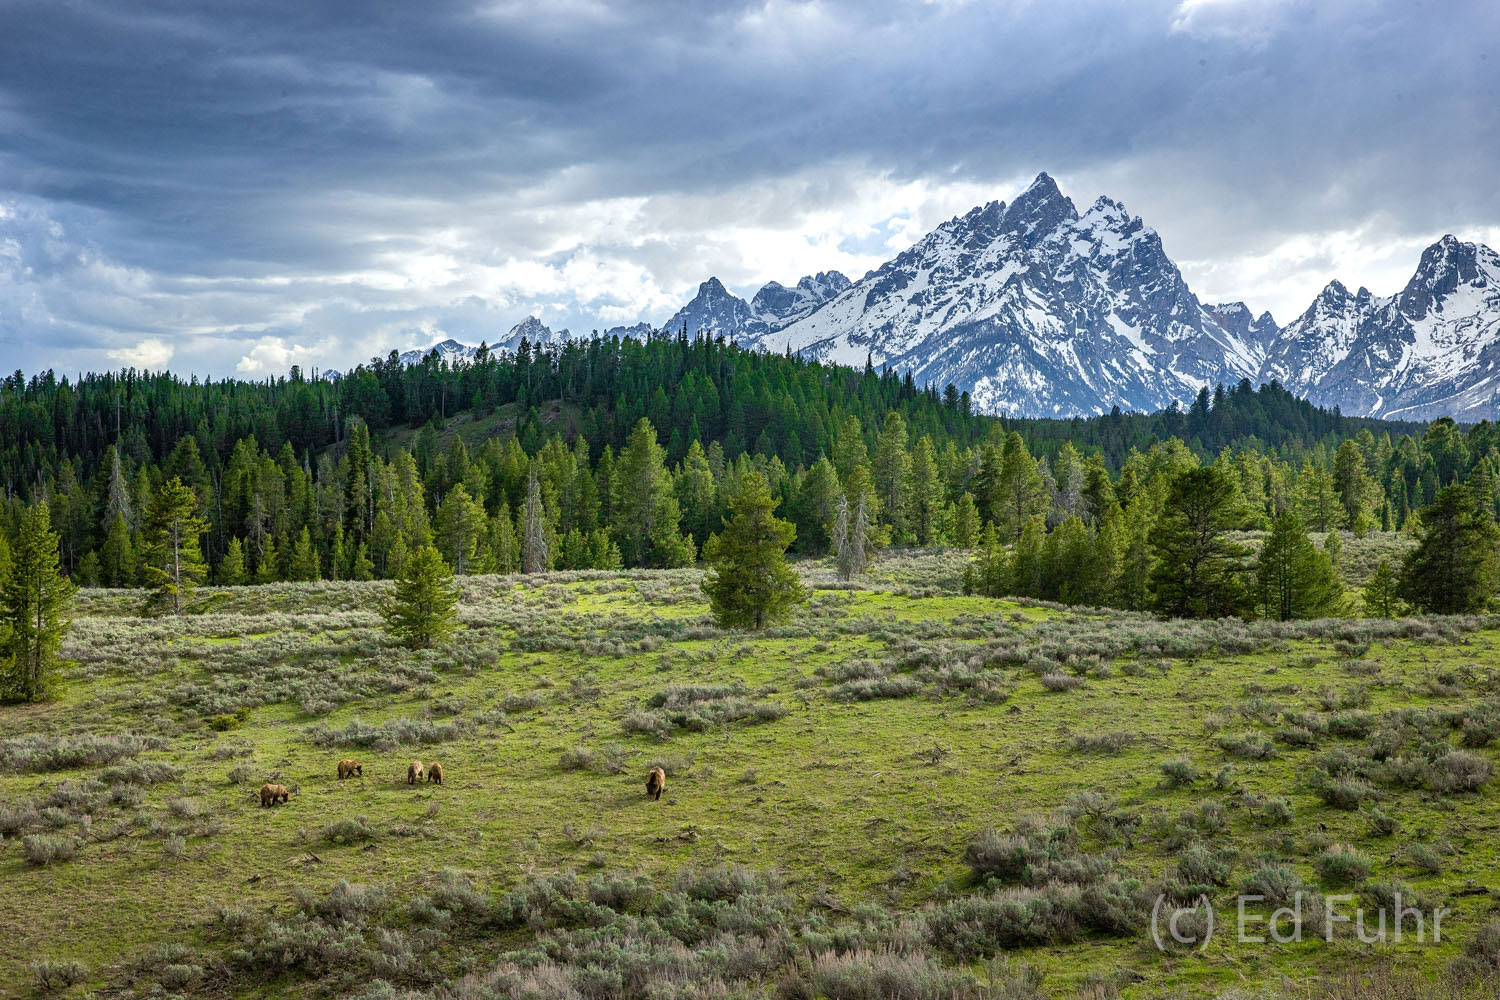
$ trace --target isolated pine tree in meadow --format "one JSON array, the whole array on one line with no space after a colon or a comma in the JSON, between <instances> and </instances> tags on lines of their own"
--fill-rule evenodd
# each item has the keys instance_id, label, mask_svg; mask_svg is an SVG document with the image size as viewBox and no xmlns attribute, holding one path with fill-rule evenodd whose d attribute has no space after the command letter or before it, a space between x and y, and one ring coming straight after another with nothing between
<instances>
[{"instance_id":1,"label":"isolated pine tree in meadow","mask_svg":"<svg viewBox=\"0 0 1500 1000\"><path fill-rule=\"evenodd\" d=\"M710 567L702 586L720 626L759 628L788 617L794 605L806 601L807 593L784 557L795 536L795 526L774 516L775 502L761 473L752 470L741 477L737 492L729 501L729 516L723 532L711 536L704 547L704 556Z\"/></svg>"},{"instance_id":2,"label":"isolated pine tree in meadow","mask_svg":"<svg viewBox=\"0 0 1500 1000\"><path fill-rule=\"evenodd\" d=\"M1397 591L1399 596L1424 612L1438 614L1472 613L1483 609L1495 595L1500 579L1500 529L1487 509L1482 509L1469 485L1457 484L1439 490L1432 505L1422 510L1418 547L1405 557Z\"/></svg>"},{"instance_id":3,"label":"isolated pine tree in meadow","mask_svg":"<svg viewBox=\"0 0 1500 1000\"><path fill-rule=\"evenodd\" d=\"M0 566L0 696L6 700L32 702L45 700L51 692L61 640L70 622L70 608L75 586L60 574L58 566L59 537L51 529L49 508L42 500L23 512L15 545Z\"/></svg>"},{"instance_id":4,"label":"isolated pine tree in meadow","mask_svg":"<svg viewBox=\"0 0 1500 1000\"><path fill-rule=\"evenodd\" d=\"M1334 610L1342 594L1342 586L1331 558L1317 549L1309 538L1300 516L1294 510L1288 510L1276 519L1257 560L1255 597L1258 611L1263 617L1282 621L1325 616Z\"/></svg>"},{"instance_id":5,"label":"isolated pine tree in meadow","mask_svg":"<svg viewBox=\"0 0 1500 1000\"><path fill-rule=\"evenodd\" d=\"M392 598L382 609L387 632L414 650L426 648L457 629L457 609L459 594L452 572L436 549L429 544L420 547L406 559L401 574L396 580Z\"/></svg>"},{"instance_id":6,"label":"isolated pine tree in meadow","mask_svg":"<svg viewBox=\"0 0 1500 1000\"><path fill-rule=\"evenodd\" d=\"M206 567L199 548L199 538L207 529L207 523L197 514L198 498L196 492L174 476L161 485L152 498L147 514L147 535L150 557L148 581L152 591L148 604L159 612L181 614L191 601L191 596L206 574Z\"/></svg>"}]
</instances>

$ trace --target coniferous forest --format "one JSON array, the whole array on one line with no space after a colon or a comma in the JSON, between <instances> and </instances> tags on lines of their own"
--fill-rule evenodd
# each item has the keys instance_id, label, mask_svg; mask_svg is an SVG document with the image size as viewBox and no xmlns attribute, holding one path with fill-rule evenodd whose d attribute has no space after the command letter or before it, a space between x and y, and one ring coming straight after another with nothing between
<instances>
[{"instance_id":1,"label":"coniferous forest","mask_svg":"<svg viewBox=\"0 0 1500 1000\"><path fill-rule=\"evenodd\" d=\"M0 389L0 470L8 535L14 537L28 503L47 501L63 571L81 586L129 587L157 583L170 529L174 559L189 549L186 585L396 577L415 550L432 543L457 573L689 566L723 523L729 499L748 470L764 476L779 513L797 528L792 552L817 557L833 552L842 505L864 519L872 546L950 546L981 551L965 581L973 591L1188 614L1266 611L1253 586L1213 609L1183 607L1156 595L1176 567L1160 565L1173 484L1192 469L1210 469L1223 494L1218 527L1226 532L1268 529L1287 511L1296 514L1299 531L1419 531L1421 513L1444 487L1467 483L1487 517L1496 510L1500 455L1494 426L1417 425L1348 418L1298 400L1276 386L1203 389L1187 409L1067 420L1007 419L975 414L966 395L868 367L861 371L740 349L722 339L684 334L639 340L612 338L478 354L472 363L375 359L341 377L211 381L134 371L69 378L12 374Z\"/></svg>"}]
</instances>

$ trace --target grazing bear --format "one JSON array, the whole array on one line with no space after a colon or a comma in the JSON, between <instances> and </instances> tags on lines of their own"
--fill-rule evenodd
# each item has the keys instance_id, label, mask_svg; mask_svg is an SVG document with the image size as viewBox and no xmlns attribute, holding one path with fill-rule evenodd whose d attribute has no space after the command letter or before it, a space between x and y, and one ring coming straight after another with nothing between
<instances>
[{"instance_id":1,"label":"grazing bear","mask_svg":"<svg viewBox=\"0 0 1500 1000\"><path fill-rule=\"evenodd\" d=\"M289 791L284 785L267 783L262 786L260 794L262 807L272 806L279 802L285 803L289 801Z\"/></svg>"},{"instance_id":2,"label":"grazing bear","mask_svg":"<svg viewBox=\"0 0 1500 1000\"><path fill-rule=\"evenodd\" d=\"M362 766L358 761L351 759L344 759L339 761L338 766L338 775L339 781L357 775L362 777Z\"/></svg>"},{"instance_id":3,"label":"grazing bear","mask_svg":"<svg viewBox=\"0 0 1500 1000\"><path fill-rule=\"evenodd\" d=\"M409 764L408 773L408 784L414 784L423 780L424 776L424 764L420 761L414 761Z\"/></svg>"},{"instance_id":4,"label":"grazing bear","mask_svg":"<svg viewBox=\"0 0 1500 1000\"><path fill-rule=\"evenodd\" d=\"M649 771L646 783L646 794L654 800L659 800L665 788L666 778L664 769L658 766L653 768Z\"/></svg>"},{"instance_id":5,"label":"grazing bear","mask_svg":"<svg viewBox=\"0 0 1500 1000\"><path fill-rule=\"evenodd\" d=\"M433 762L427 766L427 779L429 783L436 783L441 785L443 782L443 770L442 765L438 762Z\"/></svg>"}]
</instances>

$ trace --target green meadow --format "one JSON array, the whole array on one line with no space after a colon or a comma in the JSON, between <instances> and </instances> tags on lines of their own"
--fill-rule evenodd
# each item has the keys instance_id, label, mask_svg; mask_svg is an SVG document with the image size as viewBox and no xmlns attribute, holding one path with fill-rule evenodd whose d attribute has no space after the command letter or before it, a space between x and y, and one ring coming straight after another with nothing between
<instances>
[{"instance_id":1,"label":"green meadow","mask_svg":"<svg viewBox=\"0 0 1500 1000\"><path fill-rule=\"evenodd\" d=\"M376 610L389 584L323 582L220 589L211 614L140 618L138 592L80 591L59 700L0 711L0 994L10 995L365 997L1181 997L1493 995L1487 974L1500 960L1500 792L1491 776L1500 732L1500 620L1481 617L1279 623L1185 622L960 595L963 552L920 552L888 557L857 585L838 584L826 563L800 564L813 595L788 624L760 633L719 631L708 616L695 569L463 578L462 631L438 649L412 652L389 642ZM1336 894L1374 911L1398 894L1429 912L1443 906L1442 940L1361 943L1350 924L1327 928L1318 915ZM1307 899L1300 944L1236 942L1238 894ZM1205 947L1153 943L1150 917L1158 897L1184 908L1207 896L1217 928ZM445 784L407 784L408 761L442 762ZM261 809L258 789L268 780L291 788L289 804ZM660 802L645 798L645 773L660 764L669 776ZM360 760L364 777L337 781L337 761Z\"/></svg>"}]
</instances>

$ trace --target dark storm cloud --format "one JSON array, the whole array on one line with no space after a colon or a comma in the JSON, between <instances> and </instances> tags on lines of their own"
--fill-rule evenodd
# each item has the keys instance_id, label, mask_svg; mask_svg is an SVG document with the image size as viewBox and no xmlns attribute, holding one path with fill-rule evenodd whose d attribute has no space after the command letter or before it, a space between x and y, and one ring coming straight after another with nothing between
<instances>
[{"instance_id":1,"label":"dark storm cloud","mask_svg":"<svg viewBox=\"0 0 1500 1000\"><path fill-rule=\"evenodd\" d=\"M1310 3L1240 0L1122 3L329 3L161 4L51 1L0 4L0 350L28 368L53 363L58 349L77 367L162 355L131 350L153 337L181 362L226 373L256 345L273 361L326 348L328 363L352 361L384 338L443 332L492 337L533 308L587 329L631 315L661 321L668 300L711 270L743 283L796 273L761 273L746 248L776 230L793 242L819 212L850 218L863 183L1008 197L1018 179L1046 168L1083 201L1107 190L1144 216L1215 291L1247 278L1266 285L1233 289L1252 301L1285 277L1364 258L1327 233L1360 233L1361 246L1500 225L1500 195L1490 179L1500 148L1496 59L1500 4ZM834 233L830 245L867 246L868 231Z\"/></svg>"}]
</instances>

